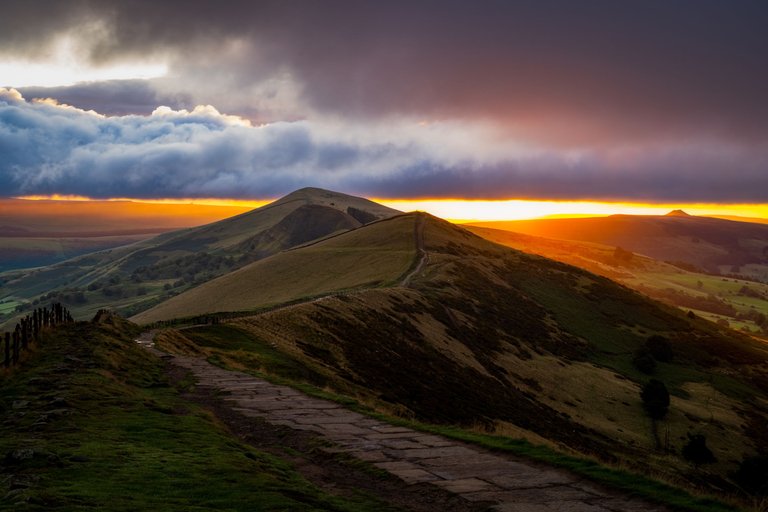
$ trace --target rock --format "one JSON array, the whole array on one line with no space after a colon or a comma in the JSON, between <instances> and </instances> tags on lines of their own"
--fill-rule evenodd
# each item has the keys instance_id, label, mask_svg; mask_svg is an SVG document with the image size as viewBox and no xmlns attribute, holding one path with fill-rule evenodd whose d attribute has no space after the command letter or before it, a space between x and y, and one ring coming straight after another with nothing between
<instances>
[{"instance_id":1,"label":"rock","mask_svg":"<svg viewBox=\"0 0 768 512\"><path fill-rule=\"evenodd\" d=\"M35 455L35 450L28 448L20 448L7 453L5 457L5 461L12 464L17 464L23 461L27 460L31 460Z\"/></svg>"},{"instance_id":2,"label":"rock","mask_svg":"<svg viewBox=\"0 0 768 512\"><path fill-rule=\"evenodd\" d=\"M35 475L14 475L10 478L9 487L10 490L22 489L26 489L32 486L39 481L39 477Z\"/></svg>"},{"instance_id":3,"label":"rock","mask_svg":"<svg viewBox=\"0 0 768 512\"><path fill-rule=\"evenodd\" d=\"M12 403L12 408L15 410L26 408L29 404L30 402L26 400L17 400Z\"/></svg>"},{"instance_id":4,"label":"rock","mask_svg":"<svg viewBox=\"0 0 768 512\"><path fill-rule=\"evenodd\" d=\"M58 408L68 407L69 405L65 398L61 397L55 397L49 401L47 405Z\"/></svg>"}]
</instances>

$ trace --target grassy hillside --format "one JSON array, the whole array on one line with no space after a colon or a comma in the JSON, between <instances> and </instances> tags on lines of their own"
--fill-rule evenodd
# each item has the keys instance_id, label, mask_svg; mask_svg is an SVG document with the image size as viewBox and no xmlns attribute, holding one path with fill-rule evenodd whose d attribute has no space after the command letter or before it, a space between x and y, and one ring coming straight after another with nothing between
<instances>
[{"instance_id":1,"label":"grassy hillside","mask_svg":"<svg viewBox=\"0 0 768 512\"><path fill-rule=\"evenodd\" d=\"M763 337L768 336L768 284L731 277L701 273L610 246L595 243L550 239L502 230L472 226L465 226L468 230L494 242L526 252L540 255L579 267L619 282L653 298L738 330L742 330Z\"/></svg>"},{"instance_id":2,"label":"grassy hillside","mask_svg":"<svg viewBox=\"0 0 768 512\"><path fill-rule=\"evenodd\" d=\"M400 213L364 199L324 190L307 188L300 190L261 208L208 225L167 233L135 244L75 258L52 266L29 270L0 273L0 303L14 304L11 314L0 315L0 323L12 323L13 310L34 307L36 303L60 300L70 304L74 315L79 318L88 318L104 307L110 307L126 315L134 314L193 287L285 249L329 235L355 228L374 220Z\"/></svg>"},{"instance_id":3,"label":"grassy hillside","mask_svg":"<svg viewBox=\"0 0 768 512\"><path fill-rule=\"evenodd\" d=\"M248 345L265 344L297 364L310 382L354 396L388 413L429 422L458 425L483 432L525 438L565 450L584 454L690 486L736 493L737 484L731 476L745 458L761 452L768 443L768 351L765 344L652 301L605 278L563 264L496 245L441 220L429 217L423 231L429 262L407 287L381 288L305 303L235 320L229 324L240 334L219 334L219 348L227 347L228 340L240 339L226 354L229 363L259 369L269 355L249 354ZM652 377L664 382L672 396L668 414L661 421L653 421L645 412L639 391ZM633 363L652 335L663 337L671 348L671 356L657 359L650 375ZM718 462L695 468L682 454L690 435L703 435ZM205 346L208 334L181 331L175 335L178 347L196 341Z\"/></svg>"},{"instance_id":4,"label":"grassy hillside","mask_svg":"<svg viewBox=\"0 0 768 512\"><path fill-rule=\"evenodd\" d=\"M417 214L411 214L390 218L323 241L266 258L192 289L132 318L134 322L145 323L223 311L245 311L342 290L390 285L396 282L412 265L416 256L414 233Z\"/></svg>"},{"instance_id":5,"label":"grassy hillside","mask_svg":"<svg viewBox=\"0 0 768 512\"><path fill-rule=\"evenodd\" d=\"M39 511L105 510L118 511L327 510L343 511L392 510L364 494L344 498L326 493L308 482L287 462L236 440L212 414L181 396L191 381L172 381L167 377L163 362L140 347L131 338L139 331L128 323L112 317L98 325L83 322L49 333L33 355L11 374L0 374L0 409L4 412L0 429L0 509Z\"/></svg>"},{"instance_id":6,"label":"grassy hillside","mask_svg":"<svg viewBox=\"0 0 768 512\"><path fill-rule=\"evenodd\" d=\"M616 215L598 218L550 219L472 223L476 226L507 230L525 234L567 240L575 240L616 246L663 261L680 262L698 267L709 272L728 274L739 274L752 279L768 281L768 225L678 214L679 215L652 216Z\"/></svg>"}]
</instances>

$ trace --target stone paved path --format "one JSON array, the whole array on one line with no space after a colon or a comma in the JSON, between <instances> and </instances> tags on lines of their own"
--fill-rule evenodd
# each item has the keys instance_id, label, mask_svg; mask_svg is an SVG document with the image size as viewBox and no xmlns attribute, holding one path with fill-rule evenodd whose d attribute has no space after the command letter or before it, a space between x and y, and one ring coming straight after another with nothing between
<instances>
[{"instance_id":1,"label":"stone paved path","mask_svg":"<svg viewBox=\"0 0 768 512\"><path fill-rule=\"evenodd\" d=\"M410 484L428 483L442 488L472 502L495 502L494 510L510 512L633 512L662 511L666 509L604 489L569 473L508 455L494 453L442 437L388 424L346 409L336 403L308 396L292 388L273 384L243 373L224 370L198 358L174 356L170 362L192 371L200 386L211 387L223 393L233 409L248 417L259 417L270 423L304 431L311 431L331 444L327 451L343 452L381 468Z\"/></svg>"}]
</instances>

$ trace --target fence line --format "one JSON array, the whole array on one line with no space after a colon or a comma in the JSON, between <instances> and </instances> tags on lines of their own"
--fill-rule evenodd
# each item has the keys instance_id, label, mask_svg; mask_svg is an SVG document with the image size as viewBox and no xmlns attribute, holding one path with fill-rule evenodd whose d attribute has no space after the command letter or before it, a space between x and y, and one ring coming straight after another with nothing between
<instances>
[{"instance_id":1,"label":"fence line","mask_svg":"<svg viewBox=\"0 0 768 512\"><path fill-rule=\"evenodd\" d=\"M31 313L19 320L12 332L4 332L0 339L4 346L3 355L3 367L8 368L12 365L18 364L21 352L29 349L31 343L37 341L44 329L51 328L63 324L73 322L73 318L67 308L60 303L54 303L49 307L37 308Z\"/></svg>"}]
</instances>

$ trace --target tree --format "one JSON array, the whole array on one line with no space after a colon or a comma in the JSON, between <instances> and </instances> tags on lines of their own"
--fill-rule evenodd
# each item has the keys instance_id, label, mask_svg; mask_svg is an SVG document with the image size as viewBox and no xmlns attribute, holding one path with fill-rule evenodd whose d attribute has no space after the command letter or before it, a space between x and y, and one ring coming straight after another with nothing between
<instances>
[{"instance_id":1,"label":"tree","mask_svg":"<svg viewBox=\"0 0 768 512\"><path fill-rule=\"evenodd\" d=\"M682 454L685 459L692 463L697 467L703 464L708 464L716 462L717 460L712 452L706 445L706 437L702 434L688 434L688 441L682 450Z\"/></svg>"},{"instance_id":2,"label":"tree","mask_svg":"<svg viewBox=\"0 0 768 512\"><path fill-rule=\"evenodd\" d=\"M732 475L741 488L749 494L760 496L768 496L768 455L756 455L744 459L741 463L738 470Z\"/></svg>"},{"instance_id":3,"label":"tree","mask_svg":"<svg viewBox=\"0 0 768 512\"><path fill-rule=\"evenodd\" d=\"M650 417L655 420L659 420L666 416L670 402L670 397L667 389L663 382L656 379L651 379L648 383L644 385L641 392L641 396L645 410Z\"/></svg>"},{"instance_id":4,"label":"tree","mask_svg":"<svg viewBox=\"0 0 768 512\"><path fill-rule=\"evenodd\" d=\"M666 337L659 335L651 335L646 341L645 346L656 361L667 362L673 360L673 352L672 347L669 341Z\"/></svg>"},{"instance_id":5,"label":"tree","mask_svg":"<svg viewBox=\"0 0 768 512\"><path fill-rule=\"evenodd\" d=\"M656 368L656 361L652 355L646 350L641 349L636 352L632 362L635 367L641 372L649 375L654 373Z\"/></svg>"}]
</instances>

